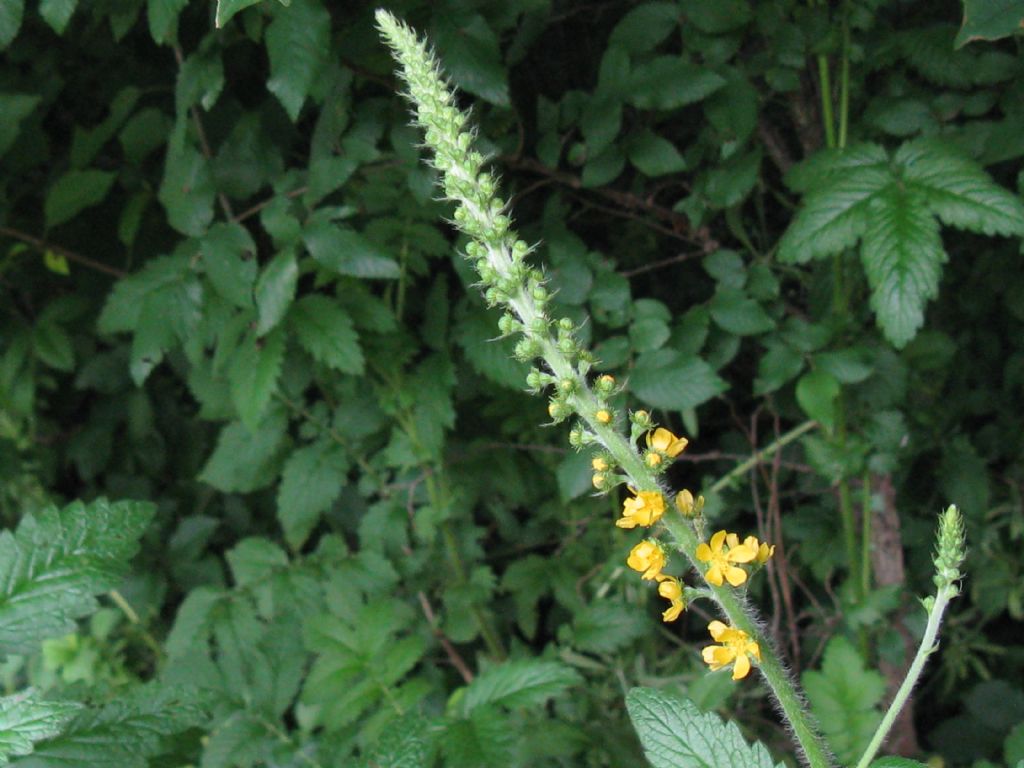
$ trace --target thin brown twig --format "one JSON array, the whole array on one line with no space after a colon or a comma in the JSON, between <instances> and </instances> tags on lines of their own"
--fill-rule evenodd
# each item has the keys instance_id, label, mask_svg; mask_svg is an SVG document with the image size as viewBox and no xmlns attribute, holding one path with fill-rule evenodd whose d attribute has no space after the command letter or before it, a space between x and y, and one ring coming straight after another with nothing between
<instances>
[{"instance_id":1,"label":"thin brown twig","mask_svg":"<svg viewBox=\"0 0 1024 768\"><path fill-rule=\"evenodd\" d=\"M254 205L242 212L236 215L233 220L236 222L241 222L257 214L277 199L278 195L275 195ZM302 186L284 194L285 198L292 199L301 195L308 191L309 186Z\"/></svg>"},{"instance_id":2,"label":"thin brown twig","mask_svg":"<svg viewBox=\"0 0 1024 768\"><path fill-rule=\"evenodd\" d=\"M439 627L433 610L425 593L420 591L418 597L422 611L430 626L434 635L442 646L451 664L459 673L463 680L467 685L475 679L472 671L451 642Z\"/></svg>"},{"instance_id":3,"label":"thin brown twig","mask_svg":"<svg viewBox=\"0 0 1024 768\"><path fill-rule=\"evenodd\" d=\"M640 274L644 273L707 255L705 251L701 251L681 253L675 256L653 262L637 267L633 269L620 272L623 277L630 278Z\"/></svg>"},{"instance_id":4,"label":"thin brown twig","mask_svg":"<svg viewBox=\"0 0 1024 768\"><path fill-rule=\"evenodd\" d=\"M118 278L125 277L129 273L45 240L25 232L5 226L0 226L0 234L25 243L44 253L50 251L68 260Z\"/></svg>"}]
</instances>

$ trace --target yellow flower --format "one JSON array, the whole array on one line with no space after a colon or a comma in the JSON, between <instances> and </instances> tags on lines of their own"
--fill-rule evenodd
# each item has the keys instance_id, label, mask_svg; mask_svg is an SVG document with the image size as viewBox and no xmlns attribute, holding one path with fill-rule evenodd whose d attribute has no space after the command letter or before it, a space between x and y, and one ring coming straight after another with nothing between
<instances>
[{"instance_id":1,"label":"yellow flower","mask_svg":"<svg viewBox=\"0 0 1024 768\"><path fill-rule=\"evenodd\" d=\"M664 454L671 458L675 458L685 449L688 444L688 439L676 437L671 431L662 427L659 427L646 435L646 439L648 448Z\"/></svg>"},{"instance_id":2,"label":"yellow flower","mask_svg":"<svg viewBox=\"0 0 1024 768\"><path fill-rule=\"evenodd\" d=\"M661 455L655 452L648 452L645 456L645 463L649 468L654 469L661 465L662 459Z\"/></svg>"},{"instance_id":3,"label":"yellow flower","mask_svg":"<svg viewBox=\"0 0 1024 768\"><path fill-rule=\"evenodd\" d=\"M706 646L702 651L703 660L710 666L711 672L733 664L732 680L740 680L750 672L752 658L760 663L761 658L759 646L755 641L751 640L748 634L742 630L730 627L717 620L711 622L708 627L711 636L718 645Z\"/></svg>"},{"instance_id":4,"label":"yellow flower","mask_svg":"<svg viewBox=\"0 0 1024 768\"><path fill-rule=\"evenodd\" d=\"M736 535L722 530L713 535L709 544L703 542L698 545L696 552L697 559L710 564L704 578L711 584L720 587L725 579L732 587L738 587L747 580L747 572L734 564L751 562L757 555L757 550L749 547L746 543L740 544ZM728 549L726 547L728 537Z\"/></svg>"},{"instance_id":5,"label":"yellow flower","mask_svg":"<svg viewBox=\"0 0 1024 768\"><path fill-rule=\"evenodd\" d=\"M597 472L603 472L609 470L609 465L606 459L601 456L597 456L592 459L591 465L593 470Z\"/></svg>"},{"instance_id":6,"label":"yellow flower","mask_svg":"<svg viewBox=\"0 0 1024 768\"><path fill-rule=\"evenodd\" d=\"M595 419L602 424L607 424L611 422L612 416L610 412L606 409L599 409L595 414Z\"/></svg>"},{"instance_id":7,"label":"yellow flower","mask_svg":"<svg viewBox=\"0 0 1024 768\"><path fill-rule=\"evenodd\" d=\"M630 529L638 526L649 527L659 520L664 513L664 499L661 493L657 491L643 491L637 492L631 489L636 495L631 498L627 498L623 503L623 516L615 522L618 527Z\"/></svg>"},{"instance_id":8,"label":"yellow flower","mask_svg":"<svg viewBox=\"0 0 1024 768\"><path fill-rule=\"evenodd\" d=\"M765 542L760 542L755 536L748 536L744 541L744 546L757 552L754 562L759 565L763 565L773 556L775 549L775 545L770 545Z\"/></svg>"},{"instance_id":9,"label":"yellow flower","mask_svg":"<svg viewBox=\"0 0 1024 768\"><path fill-rule=\"evenodd\" d=\"M670 576L665 576L660 582L658 588L659 595L670 601L670 606L663 612L662 617L664 622L670 622L677 619L685 607L682 586L678 579Z\"/></svg>"},{"instance_id":10,"label":"yellow flower","mask_svg":"<svg viewBox=\"0 0 1024 768\"><path fill-rule=\"evenodd\" d=\"M666 555L661 545L657 541L648 539L641 542L633 547L627 560L627 565L632 569L641 573L641 578L645 580L659 580L663 578L661 572L666 563Z\"/></svg>"}]
</instances>

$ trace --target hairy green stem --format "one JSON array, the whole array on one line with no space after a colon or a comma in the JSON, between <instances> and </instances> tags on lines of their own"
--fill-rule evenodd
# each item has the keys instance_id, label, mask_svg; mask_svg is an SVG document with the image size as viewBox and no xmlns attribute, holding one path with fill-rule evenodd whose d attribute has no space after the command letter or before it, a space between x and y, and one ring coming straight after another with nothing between
<instances>
[{"instance_id":1,"label":"hairy green stem","mask_svg":"<svg viewBox=\"0 0 1024 768\"><path fill-rule=\"evenodd\" d=\"M844 1L843 8L841 65L840 76L840 102L839 129L837 145L841 150L846 147L848 135L849 111L850 65L850 32L848 16L848 4Z\"/></svg>"},{"instance_id":2,"label":"hairy green stem","mask_svg":"<svg viewBox=\"0 0 1024 768\"><path fill-rule=\"evenodd\" d=\"M917 652L904 680L891 703L863 755L855 768L867 768L881 747L896 719L906 703L921 674L929 656L936 651L938 646L936 640L943 615L951 599L959 593L955 587L943 587L938 590L929 614L926 628Z\"/></svg>"},{"instance_id":3,"label":"hairy green stem","mask_svg":"<svg viewBox=\"0 0 1024 768\"><path fill-rule=\"evenodd\" d=\"M819 54L817 58L821 95L822 116L827 147L832 148L836 147L835 129L834 124L829 65L827 55Z\"/></svg>"}]
</instances>

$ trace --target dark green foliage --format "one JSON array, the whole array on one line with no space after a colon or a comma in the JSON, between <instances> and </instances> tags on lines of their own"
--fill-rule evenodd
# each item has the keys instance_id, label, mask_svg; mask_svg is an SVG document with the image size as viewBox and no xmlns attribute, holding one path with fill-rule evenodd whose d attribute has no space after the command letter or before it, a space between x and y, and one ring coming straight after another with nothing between
<instances>
[{"instance_id":1,"label":"dark green foliage","mask_svg":"<svg viewBox=\"0 0 1024 768\"><path fill-rule=\"evenodd\" d=\"M621 498L594 498L589 452L573 453L562 427L546 428L546 402L525 392L527 371L478 293L403 102L368 5L317 0L45 0L0 2L0 249L0 516L0 638L6 694L0 702L0 757L22 765L229 766L597 766L682 764L680 738L718 730L720 718L655 690L679 690L744 725L724 731L741 764L770 766L793 751L754 679L725 686L699 661L708 623L694 610L663 626L660 600L622 564L636 537L613 528ZM921 630L911 594L929 589L931 516L952 501L964 508L970 544L963 594L915 698L917 753L890 767L941 754L950 766L1019 761L1024 451L1024 280L1020 267L1024 141L1020 2L706 0L582 3L401 0L388 6L428 36L461 96L550 291L552 316L568 318L623 388L615 407L644 409L692 443L666 477L671 487L705 491L708 526L755 534L785 545L750 587L840 757L855 759ZM809 418L818 423L774 457L724 477L739 464Z\"/></svg>"}]
</instances>

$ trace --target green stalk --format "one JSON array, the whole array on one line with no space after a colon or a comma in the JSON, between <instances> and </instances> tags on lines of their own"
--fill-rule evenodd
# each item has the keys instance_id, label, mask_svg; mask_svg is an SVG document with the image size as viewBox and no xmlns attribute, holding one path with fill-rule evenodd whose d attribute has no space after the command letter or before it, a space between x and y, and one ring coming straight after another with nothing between
<instances>
[{"instance_id":1,"label":"green stalk","mask_svg":"<svg viewBox=\"0 0 1024 768\"><path fill-rule=\"evenodd\" d=\"M764 448L756 452L749 458L740 463L710 486L709 492L717 493L728 487L734 482L745 475L756 466L809 431L819 426L817 421L810 420L804 422L782 435L776 440Z\"/></svg>"},{"instance_id":2,"label":"green stalk","mask_svg":"<svg viewBox=\"0 0 1024 768\"><path fill-rule=\"evenodd\" d=\"M862 521L861 544L861 597L865 597L871 592L871 566L870 562L872 518L873 513L872 506L871 477L870 470L865 470L862 479Z\"/></svg>"},{"instance_id":3,"label":"green stalk","mask_svg":"<svg viewBox=\"0 0 1024 768\"><path fill-rule=\"evenodd\" d=\"M850 34L847 5L844 1L842 28L842 43L840 81L840 108L838 141L837 146L841 149L846 147L848 135L849 109L850 61Z\"/></svg>"},{"instance_id":4,"label":"green stalk","mask_svg":"<svg viewBox=\"0 0 1024 768\"><path fill-rule=\"evenodd\" d=\"M822 113L826 143L827 147L832 148L836 147L836 142L833 113L829 67L827 56L819 53L817 60L820 84Z\"/></svg>"}]
</instances>

